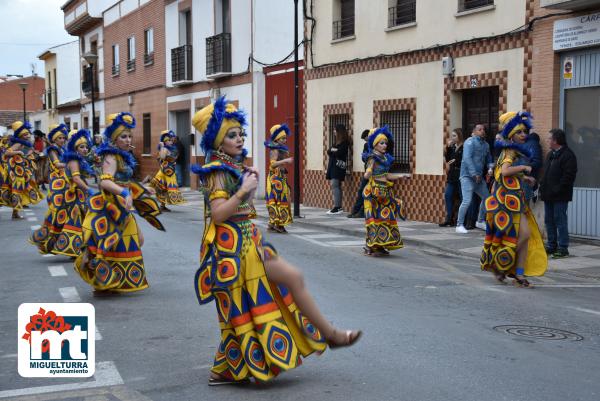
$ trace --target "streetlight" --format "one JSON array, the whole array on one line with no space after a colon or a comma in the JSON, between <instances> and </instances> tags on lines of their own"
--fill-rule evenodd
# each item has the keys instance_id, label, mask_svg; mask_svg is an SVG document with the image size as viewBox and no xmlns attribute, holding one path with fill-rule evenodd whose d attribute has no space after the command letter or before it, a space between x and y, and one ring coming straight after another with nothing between
<instances>
[{"instance_id":1,"label":"streetlight","mask_svg":"<svg viewBox=\"0 0 600 401\"><path fill-rule=\"evenodd\" d=\"M18 84L22 90L23 94L23 122L26 122L27 118L26 117L26 97L25 93L28 86L28 83L26 82L21 82Z\"/></svg>"},{"instance_id":2,"label":"streetlight","mask_svg":"<svg viewBox=\"0 0 600 401\"><path fill-rule=\"evenodd\" d=\"M293 195L294 208L293 213L294 217L300 217L300 152L299 129L299 80L298 49L298 0L294 0L294 80L294 167L294 197Z\"/></svg>"},{"instance_id":3,"label":"streetlight","mask_svg":"<svg viewBox=\"0 0 600 401\"><path fill-rule=\"evenodd\" d=\"M92 116L92 132L95 136L98 132L98 128L96 123L95 112L95 105L94 70L94 65L97 63L98 55L90 52L83 54L83 57L90 67L89 72L91 80L91 94Z\"/></svg>"}]
</instances>

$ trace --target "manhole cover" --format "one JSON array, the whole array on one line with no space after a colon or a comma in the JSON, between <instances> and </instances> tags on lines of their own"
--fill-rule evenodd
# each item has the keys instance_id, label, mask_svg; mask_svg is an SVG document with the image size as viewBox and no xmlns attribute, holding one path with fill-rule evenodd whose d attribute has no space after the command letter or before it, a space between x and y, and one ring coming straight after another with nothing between
<instances>
[{"instance_id":1,"label":"manhole cover","mask_svg":"<svg viewBox=\"0 0 600 401\"><path fill-rule=\"evenodd\" d=\"M517 336L546 340L560 340L579 341L583 340L583 337L575 333L562 330L545 327L518 325L504 325L494 327L494 330L500 332Z\"/></svg>"}]
</instances>

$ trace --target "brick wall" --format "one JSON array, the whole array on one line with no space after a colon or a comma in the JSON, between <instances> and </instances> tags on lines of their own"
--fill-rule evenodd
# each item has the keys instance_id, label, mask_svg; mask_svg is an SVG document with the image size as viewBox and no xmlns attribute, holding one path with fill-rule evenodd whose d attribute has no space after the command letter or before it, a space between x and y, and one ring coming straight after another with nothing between
<instances>
[{"instance_id":1,"label":"brick wall","mask_svg":"<svg viewBox=\"0 0 600 401\"><path fill-rule=\"evenodd\" d=\"M106 99L124 94L165 85L165 30L164 3L160 1L151 1L136 10L104 28L104 75L105 79L104 88ZM154 38L154 64L144 65L144 31L149 28L153 28ZM135 36L135 69L127 72L127 41L130 36ZM119 44L120 74L112 76L112 48L114 44Z\"/></svg>"},{"instance_id":2,"label":"brick wall","mask_svg":"<svg viewBox=\"0 0 600 401\"><path fill-rule=\"evenodd\" d=\"M22 82L27 82L28 86L25 92L26 102L26 108L28 112L41 110L43 106L41 99L41 97L45 89L45 82L44 78L37 76L33 76L20 79L14 79L4 82L0 82L0 110L9 111L23 111L23 92L19 85Z\"/></svg>"},{"instance_id":3,"label":"brick wall","mask_svg":"<svg viewBox=\"0 0 600 401\"><path fill-rule=\"evenodd\" d=\"M160 132L167 128L167 116L165 104L165 88L156 88L138 92L133 95L133 104L129 105L129 99L127 94L121 96L109 98L105 102L105 107L106 115L126 111L132 113L136 119L136 128L132 130L133 137L132 144L135 147L134 154L140 165L140 179L142 179L147 175L154 175L158 169L158 164L156 160L155 153L160 136ZM152 156L142 156L143 144L143 113L150 113L151 117L152 137L151 144Z\"/></svg>"}]
</instances>

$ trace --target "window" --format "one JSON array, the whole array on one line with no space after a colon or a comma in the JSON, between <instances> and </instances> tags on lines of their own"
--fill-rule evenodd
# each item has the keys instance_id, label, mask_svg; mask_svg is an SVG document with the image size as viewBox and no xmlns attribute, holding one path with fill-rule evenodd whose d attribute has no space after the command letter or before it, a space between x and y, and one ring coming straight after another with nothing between
<instances>
[{"instance_id":1,"label":"window","mask_svg":"<svg viewBox=\"0 0 600 401\"><path fill-rule=\"evenodd\" d=\"M231 31L230 4L230 0L217 0L215 7L215 34L226 33L230 33Z\"/></svg>"},{"instance_id":2,"label":"window","mask_svg":"<svg viewBox=\"0 0 600 401\"><path fill-rule=\"evenodd\" d=\"M119 46L120 45L116 44L112 46L112 75L118 75L120 71L119 54Z\"/></svg>"},{"instance_id":3,"label":"window","mask_svg":"<svg viewBox=\"0 0 600 401\"><path fill-rule=\"evenodd\" d=\"M494 5L494 0L459 0L459 12L464 11L466 11L474 9L491 5Z\"/></svg>"},{"instance_id":4,"label":"window","mask_svg":"<svg viewBox=\"0 0 600 401\"><path fill-rule=\"evenodd\" d=\"M69 117L64 117L64 123L67 127L70 131L71 129L71 122Z\"/></svg>"},{"instance_id":5,"label":"window","mask_svg":"<svg viewBox=\"0 0 600 401\"><path fill-rule=\"evenodd\" d=\"M89 129L89 118L88 116L84 116L83 119L83 128L88 129Z\"/></svg>"},{"instance_id":6,"label":"window","mask_svg":"<svg viewBox=\"0 0 600 401\"><path fill-rule=\"evenodd\" d=\"M334 10L333 33L333 40L349 37L354 35L354 25L355 13L354 0L338 0L333 3L335 8Z\"/></svg>"},{"instance_id":7,"label":"window","mask_svg":"<svg viewBox=\"0 0 600 401\"><path fill-rule=\"evenodd\" d=\"M329 116L329 144L328 148L335 144L335 137L334 130L337 125L342 125L346 127L348 138L349 147L348 151L347 166L346 168L347 174L351 174L352 170L352 134L350 131L350 118L349 114L333 114Z\"/></svg>"},{"instance_id":8,"label":"window","mask_svg":"<svg viewBox=\"0 0 600 401\"><path fill-rule=\"evenodd\" d=\"M135 37L132 36L127 39L127 71L131 71L135 69Z\"/></svg>"},{"instance_id":9,"label":"window","mask_svg":"<svg viewBox=\"0 0 600 401\"><path fill-rule=\"evenodd\" d=\"M411 131L410 110L394 110L392 111L382 111L380 115L380 126L387 125L393 136L393 144L389 145L389 150L395 159L392 168L396 171L403 173L410 173L410 141Z\"/></svg>"},{"instance_id":10,"label":"window","mask_svg":"<svg viewBox=\"0 0 600 401\"><path fill-rule=\"evenodd\" d=\"M73 129L77 130L78 128L78 122L74 122L73 125Z\"/></svg>"},{"instance_id":11,"label":"window","mask_svg":"<svg viewBox=\"0 0 600 401\"><path fill-rule=\"evenodd\" d=\"M34 123L34 130L41 130L41 121L39 120L35 120Z\"/></svg>"},{"instance_id":12,"label":"window","mask_svg":"<svg viewBox=\"0 0 600 401\"><path fill-rule=\"evenodd\" d=\"M416 20L416 0L390 0L390 6L388 9L388 28L410 23L415 22Z\"/></svg>"},{"instance_id":13,"label":"window","mask_svg":"<svg viewBox=\"0 0 600 401\"><path fill-rule=\"evenodd\" d=\"M143 116L143 149L142 153L145 154L151 154L151 114L149 113L144 113Z\"/></svg>"},{"instance_id":14,"label":"window","mask_svg":"<svg viewBox=\"0 0 600 401\"><path fill-rule=\"evenodd\" d=\"M144 64L148 65L153 63L154 57L154 45L153 28L150 28L144 31Z\"/></svg>"}]
</instances>

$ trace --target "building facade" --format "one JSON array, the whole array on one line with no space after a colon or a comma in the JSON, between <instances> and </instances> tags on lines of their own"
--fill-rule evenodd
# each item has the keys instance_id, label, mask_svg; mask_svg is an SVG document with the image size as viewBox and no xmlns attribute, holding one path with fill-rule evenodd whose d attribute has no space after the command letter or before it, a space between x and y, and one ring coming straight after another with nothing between
<instances>
[{"instance_id":1,"label":"building facade","mask_svg":"<svg viewBox=\"0 0 600 401\"><path fill-rule=\"evenodd\" d=\"M444 216L443 192L445 183L443 149L451 131L459 126L469 134L475 124L484 123L491 143L497 130L498 114L512 110L530 109L531 103L531 35L525 28L533 16L533 2L522 0L456 0L438 1L390 0L372 3L347 0L320 2L307 0L308 16L305 27L308 43L305 53L305 160L303 201L306 205L328 208L332 207L332 195L325 177L327 162L326 150L332 145L334 125L340 123L346 125L352 141L347 178L344 184L343 208L348 211L353 203L364 168L360 155L362 151L361 131L375 126L388 125L395 136L393 154L396 160L393 171L407 173L411 178L395 183L395 190L405 200L409 219L433 222L441 221Z\"/></svg>"},{"instance_id":2,"label":"building facade","mask_svg":"<svg viewBox=\"0 0 600 401\"><path fill-rule=\"evenodd\" d=\"M51 47L41 54L38 58L44 62L45 78L45 88L43 96L43 109L31 117L32 125L46 133L50 124L64 123L71 129L79 129L81 125L80 105L81 101L80 81L79 40Z\"/></svg>"},{"instance_id":3,"label":"building facade","mask_svg":"<svg viewBox=\"0 0 600 401\"><path fill-rule=\"evenodd\" d=\"M569 231L572 235L600 239L600 177L596 172L600 163L600 73L600 0L536 0L532 36L532 42L534 50L532 68L532 108L539 134L545 139L550 128L563 128L567 135L567 142L578 158L578 169L573 198L568 211ZM546 152L548 145L544 143Z\"/></svg>"},{"instance_id":4,"label":"building facade","mask_svg":"<svg viewBox=\"0 0 600 401\"><path fill-rule=\"evenodd\" d=\"M11 77L0 77L0 127L9 127L15 120L23 120L25 112L29 120L29 114L41 109L43 105L42 100L44 89L44 77L35 76L17 78ZM24 92L20 84L27 84ZM0 129L1 132L6 132L6 129Z\"/></svg>"}]
</instances>

